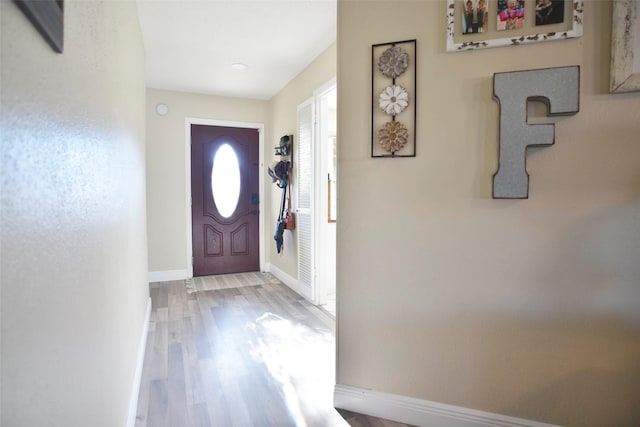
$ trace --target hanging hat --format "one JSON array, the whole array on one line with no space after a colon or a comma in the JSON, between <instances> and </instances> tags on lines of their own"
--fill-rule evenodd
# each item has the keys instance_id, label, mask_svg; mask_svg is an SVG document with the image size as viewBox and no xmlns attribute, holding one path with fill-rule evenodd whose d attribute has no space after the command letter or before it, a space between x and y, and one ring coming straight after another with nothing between
<instances>
[{"instance_id":1,"label":"hanging hat","mask_svg":"<svg viewBox=\"0 0 640 427\"><path fill-rule=\"evenodd\" d=\"M269 165L268 170L269 175L272 179L272 183L278 183L278 186L282 188L286 185L286 181L288 177L288 171L289 161L274 161Z\"/></svg>"},{"instance_id":2,"label":"hanging hat","mask_svg":"<svg viewBox=\"0 0 640 427\"><path fill-rule=\"evenodd\" d=\"M287 156L289 155L291 151L291 147L292 139L289 135L285 135L280 138L279 144L275 148L275 154L278 155L282 155Z\"/></svg>"},{"instance_id":3,"label":"hanging hat","mask_svg":"<svg viewBox=\"0 0 640 427\"><path fill-rule=\"evenodd\" d=\"M268 167L268 173L272 180L272 183L276 183L278 179L276 175L275 174L275 168L278 162L279 161L273 161L271 162Z\"/></svg>"}]
</instances>

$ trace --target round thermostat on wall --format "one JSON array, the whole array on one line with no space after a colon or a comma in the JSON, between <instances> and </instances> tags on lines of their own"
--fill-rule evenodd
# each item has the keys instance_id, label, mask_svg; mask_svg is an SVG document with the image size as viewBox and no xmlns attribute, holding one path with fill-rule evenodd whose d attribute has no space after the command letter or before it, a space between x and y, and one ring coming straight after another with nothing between
<instances>
[{"instance_id":1,"label":"round thermostat on wall","mask_svg":"<svg viewBox=\"0 0 640 427\"><path fill-rule=\"evenodd\" d=\"M157 114L163 116L169 113L169 107L165 104L162 103L158 104L157 103L156 110Z\"/></svg>"}]
</instances>

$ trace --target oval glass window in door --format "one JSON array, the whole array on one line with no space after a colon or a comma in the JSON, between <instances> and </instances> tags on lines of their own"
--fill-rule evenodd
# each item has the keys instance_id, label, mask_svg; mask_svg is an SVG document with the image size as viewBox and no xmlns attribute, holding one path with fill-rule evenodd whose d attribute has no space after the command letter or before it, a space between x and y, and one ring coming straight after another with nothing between
<instances>
[{"instance_id":1,"label":"oval glass window in door","mask_svg":"<svg viewBox=\"0 0 640 427\"><path fill-rule=\"evenodd\" d=\"M241 179L240 178L240 170L238 158L234 150L229 144L225 143L217 150L214 159L211 174L211 184L213 199L221 216L228 219L234 213L238 203L240 192Z\"/></svg>"}]
</instances>

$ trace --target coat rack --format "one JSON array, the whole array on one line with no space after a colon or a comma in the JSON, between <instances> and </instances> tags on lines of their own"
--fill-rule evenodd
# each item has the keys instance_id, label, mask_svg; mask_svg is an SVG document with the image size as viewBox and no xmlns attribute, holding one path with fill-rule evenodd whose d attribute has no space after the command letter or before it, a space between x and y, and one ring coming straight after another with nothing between
<instances>
[{"instance_id":1,"label":"coat rack","mask_svg":"<svg viewBox=\"0 0 640 427\"><path fill-rule=\"evenodd\" d=\"M274 239L276 243L277 252L281 254L283 243L284 230L295 230L295 220L293 212L291 212L291 204L290 193L291 185L290 181L292 168L293 150L293 135L285 135L280 138L279 144L274 147L275 155L280 159L273 162L268 171L273 181L278 187L282 189L282 194L279 213L276 224L274 234Z\"/></svg>"}]
</instances>

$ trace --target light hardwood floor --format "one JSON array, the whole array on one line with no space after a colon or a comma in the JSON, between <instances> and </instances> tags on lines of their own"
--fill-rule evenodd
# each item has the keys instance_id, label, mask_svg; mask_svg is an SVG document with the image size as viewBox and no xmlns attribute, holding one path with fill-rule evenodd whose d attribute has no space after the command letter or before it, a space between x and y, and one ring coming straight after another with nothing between
<instances>
[{"instance_id":1,"label":"light hardwood floor","mask_svg":"<svg viewBox=\"0 0 640 427\"><path fill-rule=\"evenodd\" d=\"M408 427L406 425L350 412L335 410L332 405L335 351L333 316L313 305L280 283L210 291L188 292L183 281L150 284L152 310L135 427L242 427L263 426L330 427L335 426Z\"/></svg>"}]
</instances>

